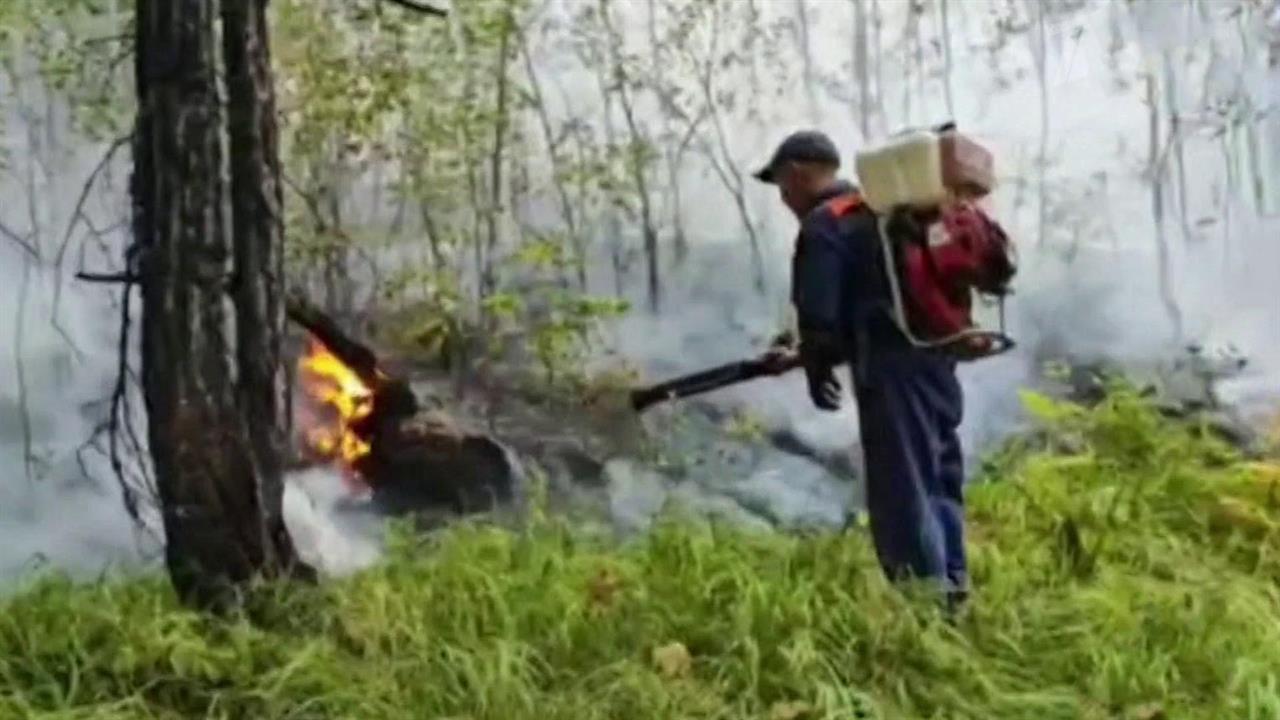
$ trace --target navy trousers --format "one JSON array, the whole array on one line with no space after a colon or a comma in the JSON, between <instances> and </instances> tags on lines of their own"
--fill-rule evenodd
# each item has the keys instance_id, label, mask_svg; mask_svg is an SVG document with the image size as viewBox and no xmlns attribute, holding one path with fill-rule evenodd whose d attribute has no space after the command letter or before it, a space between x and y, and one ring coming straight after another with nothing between
<instances>
[{"instance_id":1,"label":"navy trousers","mask_svg":"<svg viewBox=\"0 0 1280 720\"><path fill-rule=\"evenodd\" d=\"M893 581L915 578L940 581L951 599L963 599L969 585L964 541L963 460L957 431L963 416L963 397L953 361L908 347L871 352L855 375L855 391L865 463L866 500L875 550L886 575Z\"/></svg>"}]
</instances>

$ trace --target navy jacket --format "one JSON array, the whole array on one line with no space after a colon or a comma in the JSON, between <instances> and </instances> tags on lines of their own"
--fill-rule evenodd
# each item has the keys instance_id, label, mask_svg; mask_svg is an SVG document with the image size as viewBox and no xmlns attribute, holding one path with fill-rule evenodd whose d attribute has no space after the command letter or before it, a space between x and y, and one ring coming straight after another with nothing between
<instances>
[{"instance_id":1,"label":"navy jacket","mask_svg":"<svg viewBox=\"0 0 1280 720\"><path fill-rule=\"evenodd\" d=\"M836 181L822 196L819 204L802 219L792 263L792 299L801 331L819 331L840 339L846 360L855 361L868 350L868 345L900 347L908 345L892 323L886 279L880 255L876 216L865 206L838 219L826 204L830 198L856 190L855 186L845 181Z\"/></svg>"}]
</instances>

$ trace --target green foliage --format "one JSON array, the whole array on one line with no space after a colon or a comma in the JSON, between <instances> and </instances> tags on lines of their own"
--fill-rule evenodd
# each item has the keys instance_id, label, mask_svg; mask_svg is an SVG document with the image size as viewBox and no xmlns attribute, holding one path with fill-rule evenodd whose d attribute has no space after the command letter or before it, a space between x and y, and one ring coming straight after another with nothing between
<instances>
[{"instance_id":1,"label":"green foliage","mask_svg":"<svg viewBox=\"0 0 1280 720\"><path fill-rule=\"evenodd\" d=\"M549 385L580 387L585 380L581 366L590 352L601 321L617 317L627 312L629 308L627 302L611 298L601 298L585 296L575 292L552 290L543 295L546 302L543 315L536 320L528 339L529 347L544 372L544 378Z\"/></svg>"},{"instance_id":2,"label":"green foliage","mask_svg":"<svg viewBox=\"0 0 1280 720\"><path fill-rule=\"evenodd\" d=\"M758 443L764 441L767 427L761 418L747 412L739 412L733 416L727 424L725 429L726 435L746 443Z\"/></svg>"},{"instance_id":3,"label":"green foliage","mask_svg":"<svg viewBox=\"0 0 1280 720\"><path fill-rule=\"evenodd\" d=\"M117 137L127 130L133 109L131 13L106 0L4 0L0 5L0 87L36 87L35 81L68 100L74 126L88 138L101 140Z\"/></svg>"},{"instance_id":4,"label":"green foliage","mask_svg":"<svg viewBox=\"0 0 1280 720\"><path fill-rule=\"evenodd\" d=\"M383 289L383 299L388 301L411 296L414 300L397 316L388 313L392 328L385 340L400 348L409 348L426 357L447 360L458 355L466 345L467 323L460 291L455 278L446 274L410 266L388 280Z\"/></svg>"},{"instance_id":5,"label":"green foliage","mask_svg":"<svg viewBox=\"0 0 1280 720\"><path fill-rule=\"evenodd\" d=\"M182 611L158 578L73 585L53 578L38 582L0 606L0 716L31 718L562 718L566 720L704 718L1148 718L1269 720L1280 714L1280 508L1280 465L1243 462L1193 429L1164 422L1134 394L1121 392L1089 412L1035 398L1056 432L1079 433L1086 445L1075 454L1030 453L1009 465L1006 478L972 489L970 545L976 594L968 615L949 626L931 605L895 592L883 582L863 532L800 538L755 534L673 518L645 537L622 545L540 513L522 532L465 524L430 538L398 533L385 563L318 588L266 587L249 607L254 620L212 621Z\"/></svg>"}]
</instances>

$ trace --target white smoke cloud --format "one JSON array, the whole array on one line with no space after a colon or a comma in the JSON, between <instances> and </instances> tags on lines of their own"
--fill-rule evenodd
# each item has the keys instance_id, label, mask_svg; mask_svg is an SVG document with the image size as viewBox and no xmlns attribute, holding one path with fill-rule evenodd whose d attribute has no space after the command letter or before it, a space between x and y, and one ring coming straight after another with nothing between
<instances>
[{"instance_id":1,"label":"white smoke cloud","mask_svg":"<svg viewBox=\"0 0 1280 720\"><path fill-rule=\"evenodd\" d=\"M1160 102L1171 80L1183 122L1187 231L1181 228L1176 169L1166 146L1165 234L1171 253L1171 285L1186 326L1183 341L1213 346L1234 345L1252 361L1255 388L1280 376L1280 304L1274 301L1275 272L1280 266L1280 218L1259 214L1276 200L1277 164L1253 172L1269 193L1258 199L1238 175L1280 151L1230 152L1240 166L1229 170L1222 139L1193 122L1220 95L1274 109L1280 86L1262 58L1263 38L1248 38L1243 48L1234 24L1187 14L1180 3L1141 3L1131 17L1117 6L1095 6L1048 22L1046 188L1051 204L1041 245L1036 170L1041 134L1033 32L1011 38L994 71L982 42L990 39L984 13L995 8L967 2L954 30L954 119L994 149L1003 186L993 198L1000 217L1020 247L1022 266L1007 317L1020 348L1007 356L963 368L968 403L964 433L971 450L999 437L1019 416L1015 389L1033 380L1041 356L1055 353L1145 363L1179 352L1159 291L1151 188L1146 174L1149 121L1140 73L1162 73L1161 52L1178 57L1170 76L1161 78ZM766 187L754 186L753 209L776 229L766 240L775 275L770 303L751 297L745 241L674 282L661 318L629 318L622 323L622 348L659 375L692 370L756 351L781 318L773 307L785 302L787 260L794 224ZM813 125L829 133L850 159L861 141L849 106L824 98L816 118L796 90L763 108L769 127L733 127L739 160L748 169L766 158L775 141L793 128ZM856 429L852 416L814 413L797 378L758 382L722 394L726 401L747 404L776 424L790 425L816 442L849 440ZM851 10L841 3L811 3L813 53L819 72L850 79ZM940 77L905 86L891 67L887 75L888 128L936 123L948 116ZM727 196L691 172L688 183L697 227L719 239L732 234L734 219ZM1280 138L1280 113L1256 124L1261 137ZM1117 54L1110 53L1112 22L1126 42ZM1167 144L1171 120L1162 110L1159 120L1160 141ZM890 5L886 28L902 27L903 20ZM910 90L910 102L893 107Z\"/></svg>"},{"instance_id":2,"label":"white smoke cloud","mask_svg":"<svg viewBox=\"0 0 1280 720\"><path fill-rule=\"evenodd\" d=\"M334 471L324 467L287 475L283 508L286 525L301 559L325 575L342 575L367 567L380 556L380 534L376 520L353 511L343 513L343 507L348 495L343 479Z\"/></svg>"}]
</instances>

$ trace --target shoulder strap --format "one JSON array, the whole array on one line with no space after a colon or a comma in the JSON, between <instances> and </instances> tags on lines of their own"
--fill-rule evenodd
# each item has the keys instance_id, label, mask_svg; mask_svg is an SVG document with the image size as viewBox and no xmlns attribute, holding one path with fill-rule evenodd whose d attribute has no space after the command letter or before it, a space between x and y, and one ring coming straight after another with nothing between
<instances>
[{"instance_id":1,"label":"shoulder strap","mask_svg":"<svg viewBox=\"0 0 1280 720\"><path fill-rule=\"evenodd\" d=\"M862 196L857 191L854 191L838 195L826 201L825 205L832 213L837 218L845 216L855 211L863 205Z\"/></svg>"}]
</instances>

